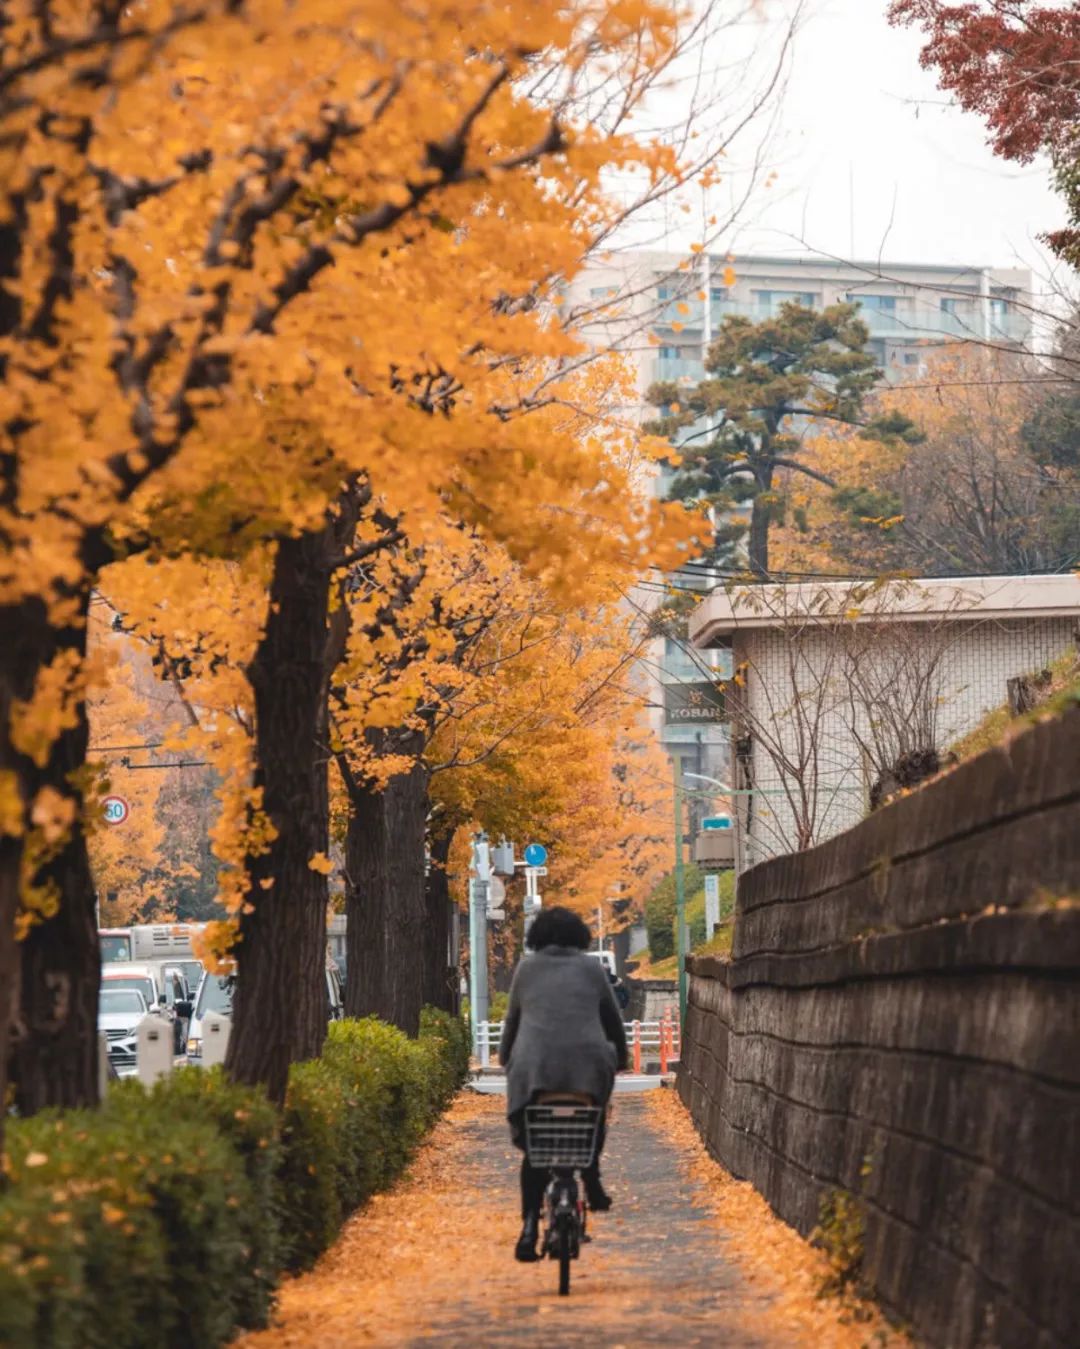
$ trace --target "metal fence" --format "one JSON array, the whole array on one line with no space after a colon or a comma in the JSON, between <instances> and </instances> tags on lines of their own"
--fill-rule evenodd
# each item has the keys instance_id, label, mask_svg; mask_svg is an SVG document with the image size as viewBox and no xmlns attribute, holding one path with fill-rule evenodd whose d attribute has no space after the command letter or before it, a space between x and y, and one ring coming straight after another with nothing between
<instances>
[{"instance_id":1,"label":"metal fence","mask_svg":"<svg viewBox=\"0 0 1080 1349\"><path fill-rule=\"evenodd\" d=\"M660 1061L661 1071L666 1071L669 1063L678 1059L680 1046L680 1029L678 1021L669 1011L660 1020L624 1022L633 1071L640 1072L645 1061ZM483 1021L478 1025L474 1045L474 1055L481 1068L487 1068L498 1062L498 1048L504 1023L500 1021Z\"/></svg>"}]
</instances>

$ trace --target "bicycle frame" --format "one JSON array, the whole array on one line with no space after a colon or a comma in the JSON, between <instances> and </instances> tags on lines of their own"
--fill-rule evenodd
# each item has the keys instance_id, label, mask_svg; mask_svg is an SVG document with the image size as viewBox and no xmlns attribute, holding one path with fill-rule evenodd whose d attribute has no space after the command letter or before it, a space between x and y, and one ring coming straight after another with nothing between
<instances>
[{"instance_id":1,"label":"bicycle frame","mask_svg":"<svg viewBox=\"0 0 1080 1349\"><path fill-rule=\"evenodd\" d=\"M594 1160L603 1111L590 1102L564 1098L550 1098L526 1107L526 1152L530 1164L546 1168L549 1176L544 1195L544 1229L541 1254L559 1262L559 1293L564 1296L569 1293L571 1261L578 1258L581 1246L587 1239L587 1209L579 1173Z\"/></svg>"},{"instance_id":2,"label":"bicycle frame","mask_svg":"<svg viewBox=\"0 0 1080 1349\"><path fill-rule=\"evenodd\" d=\"M581 1244L587 1239L587 1208L576 1170L561 1167L552 1169L545 1195L546 1226L543 1238L542 1251L544 1255L559 1262L559 1293L564 1296L569 1294L570 1262L579 1257Z\"/></svg>"}]
</instances>

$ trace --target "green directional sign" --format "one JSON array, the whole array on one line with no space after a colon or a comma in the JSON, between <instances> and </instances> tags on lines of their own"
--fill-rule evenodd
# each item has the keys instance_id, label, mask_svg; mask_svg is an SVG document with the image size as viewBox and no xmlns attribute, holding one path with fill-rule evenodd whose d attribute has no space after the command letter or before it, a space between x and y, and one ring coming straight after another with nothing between
<instances>
[{"instance_id":1,"label":"green directional sign","mask_svg":"<svg viewBox=\"0 0 1080 1349\"><path fill-rule=\"evenodd\" d=\"M665 721L666 725L714 724L726 721L726 702L724 685L705 681L664 684L664 705Z\"/></svg>"}]
</instances>

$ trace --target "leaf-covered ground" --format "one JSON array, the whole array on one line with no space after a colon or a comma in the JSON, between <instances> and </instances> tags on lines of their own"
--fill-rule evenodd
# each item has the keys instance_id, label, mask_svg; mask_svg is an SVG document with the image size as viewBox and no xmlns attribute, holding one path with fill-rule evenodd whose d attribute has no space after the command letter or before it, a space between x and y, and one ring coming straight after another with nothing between
<instances>
[{"instance_id":1,"label":"leaf-covered ground","mask_svg":"<svg viewBox=\"0 0 1080 1349\"><path fill-rule=\"evenodd\" d=\"M274 1328L241 1339L242 1349L344 1349L348 1346L547 1346L570 1349L646 1345L850 1349L894 1343L876 1318L854 1320L850 1308L815 1295L825 1273L823 1258L775 1219L750 1187L732 1181L707 1157L673 1092L618 1098L604 1173L617 1207L591 1220L594 1238L574 1267L571 1297L556 1296L556 1268L547 1262L522 1267L512 1260L518 1227L516 1177L519 1156L508 1143L500 1098L461 1095L396 1189L375 1199L349 1223L341 1239L314 1271L283 1288Z\"/></svg>"}]
</instances>

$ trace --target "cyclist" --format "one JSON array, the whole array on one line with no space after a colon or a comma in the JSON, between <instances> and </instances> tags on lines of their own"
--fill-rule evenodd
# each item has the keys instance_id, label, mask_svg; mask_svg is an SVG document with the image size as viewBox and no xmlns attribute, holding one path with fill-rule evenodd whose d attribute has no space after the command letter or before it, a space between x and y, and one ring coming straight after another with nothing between
<instances>
[{"instance_id":1,"label":"cyclist","mask_svg":"<svg viewBox=\"0 0 1080 1349\"><path fill-rule=\"evenodd\" d=\"M608 971L607 975L614 997L619 1008L624 1011L628 1007L630 1000L630 993L622 979L614 972Z\"/></svg>"},{"instance_id":2,"label":"cyclist","mask_svg":"<svg viewBox=\"0 0 1080 1349\"><path fill-rule=\"evenodd\" d=\"M524 1109L541 1093L562 1093L586 1097L605 1108L613 1090L615 1073L627 1066L627 1047L624 1027L606 974L600 962L586 956L592 937L580 917L565 907L544 908L534 921L525 940L529 952L515 970L499 1052L507 1077L507 1111L513 1144L525 1151ZM540 1210L547 1181L547 1170L529 1167L523 1158L520 1177L523 1227L514 1252L519 1261L535 1261ZM612 1204L600 1181L599 1156L605 1137L602 1123L594 1163L582 1175L589 1206L595 1211L606 1211Z\"/></svg>"}]
</instances>

